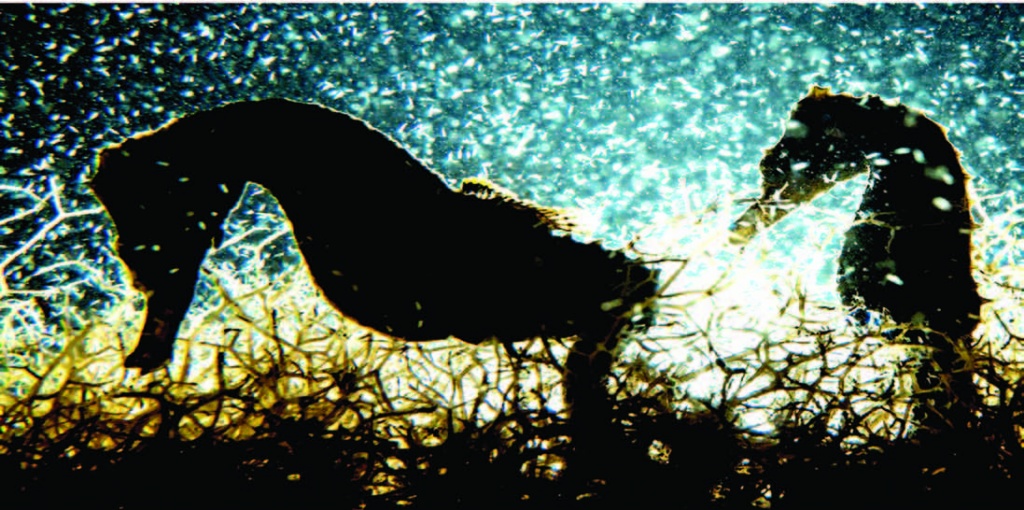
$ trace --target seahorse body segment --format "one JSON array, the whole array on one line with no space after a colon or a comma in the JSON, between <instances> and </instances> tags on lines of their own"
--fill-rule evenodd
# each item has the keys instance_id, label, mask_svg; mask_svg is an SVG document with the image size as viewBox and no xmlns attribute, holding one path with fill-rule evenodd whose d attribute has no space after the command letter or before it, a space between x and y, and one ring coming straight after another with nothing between
<instances>
[{"instance_id":1,"label":"seahorse body segment","mask_svg":"<svg viewBox=\"0 0 1024 510\"><path fill-rule=\"evenodd\" d=\"M838 285L844 304L888 311L896 322L923 325L952 339L966 339L977 325L981 302L971 271L971 234L974 227L967 190L968 176L959 160L959 154L946 137L946 130L923 113L872 95L858 97L846 94L832 94L829 89L815 86L793 109L782 137L761 159L762 194L733 225L733 242L744 243L795 208L832 188L836 183L869 171L869 181L852 227L846 232L839 263Z\"/></svg>"}]
</instances>

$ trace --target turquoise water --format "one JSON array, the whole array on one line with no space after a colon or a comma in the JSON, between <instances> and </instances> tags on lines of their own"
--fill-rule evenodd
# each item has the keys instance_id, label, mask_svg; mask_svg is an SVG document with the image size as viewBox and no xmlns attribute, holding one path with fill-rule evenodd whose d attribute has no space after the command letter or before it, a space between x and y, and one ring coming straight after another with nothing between
<instances>
[{"instance_id":1,"label":"turquoise water","mask_svg":"<svg viewBox=\"0 0 1024 510\"><path fill-rule=\"evenodd\" d=\"M77 185L91 171L95 150L142 130L153 129L180 115L237 100L278 97L321 103L366 119L454 183L465 177L485 176L540 204L578 209L595 220L592 235L615 247L677 216L700 211L729 196L755 196L761 152L775 142L790 108L815 83L856 94L873 93L925 110L950 130L984 209L1000 212L1018 203L1021 189L1024 70L1019 46L1024 9L1007 5L486 5L387 5L71 5L0 5L0 248L4 328L57 331L59 315L77 326L64 309L101 310L124 298L123 271L113 262L107 221L91 194ZM852 211L858 198L841 196L824 203ZM39 353L9 348L9 366ZM255 220L246 216L229 227L238 230ZM825 267L818 279L831 280L831 270ZM41 299L48 314L36 312ZM265 207L257 195L252 207Z\"/></svg>"}]
</instances>

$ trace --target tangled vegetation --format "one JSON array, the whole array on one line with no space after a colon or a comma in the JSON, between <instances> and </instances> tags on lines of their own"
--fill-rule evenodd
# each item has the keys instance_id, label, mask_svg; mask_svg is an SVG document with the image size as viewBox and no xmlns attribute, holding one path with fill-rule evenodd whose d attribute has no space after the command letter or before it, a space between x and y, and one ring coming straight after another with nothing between
<instances>
[{"instance_id":1,"label":"tangled vegetation","mask_svg":"<svg viewBox=\"0 0 1024 510\"><path fill-rule=\"evenodd\" d=\"M1024 278L1017 265L1016 210L993 214L978 205L973 275L986 302L971 342L962 343L955 364L934 369L969 377L978 393L967 413L947 414L919 383L922 366L935 362L930 345L899 342L918 326L892 323L883 316L855 322L841 304L805 294L798 269L772 265L759 248L775 241L767 232L741 253L729 247L727 223L745 203L723 205L728 211L680 219L672 228L703 232L703 240L682 260L648 260L664 274L654 325L623 337L604 383L610 424L581 421L564 402L564 373L576 341L550 338L519 342L513 354L497 341L474 346L457 341L402 342L364 328L330 307L303 266L272 268L261 250L288 236L287 224L279 221L248 253L252 265L241 272L217 252L206 261L199 302L184 320L171 364L148 374L123 367L142 326L142 298L136 291L122 288L125 299L95 315L76 315L75 307L52 308L41 295L21 295L1 301L7 360L1 375L7 392L0 402L0 465L15 507L83 501L109 507L246 505L257 508L330 502L339 508L439 507L504 508L596 507L611 504L638 506L672 499L682 508L818 507L840 496L847 505L958 503L975 505L1012 496L1021 469L1022 411L1019 325ZM7 224L32 214L50 218L28 242L45 242L46 232L73 217L63 212L59 182L48 193L23 192L32 205L4 219ZM220 251L227 253L242 245L229 240Z\"/></svg>"}]
</instances>

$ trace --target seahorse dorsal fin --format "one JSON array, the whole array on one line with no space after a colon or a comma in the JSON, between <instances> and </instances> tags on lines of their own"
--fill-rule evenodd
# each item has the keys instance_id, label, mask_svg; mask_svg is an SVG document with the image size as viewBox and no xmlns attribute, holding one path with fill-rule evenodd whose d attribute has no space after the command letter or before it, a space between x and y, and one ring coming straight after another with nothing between
<instances>
[{"instance_id":1,"label":"seahorse dorsal fin","mask_svg":"<svg viewBox=\"0 0 1024 510\"><path fill-rule=\"evenodd\" d=\"M484 178L471 177L462 180L458 191L463 194L470 195L483 200L492 201L497 204L519 210L528 211L535 215L537 219L550 229L566 232L574 232L577 226L572 214L562 209L538 205L528 200L520 198L512 191Z\"/></svg>"},{"instance_id":2,"label":"seahorse dorsal fin","mask_svg":"<svg viewBox=\"0 0 1024 510\"><path fill-rule=\"evenodd\" d=\"M809 97L816 99L828 97L832 95L830 87L826 86L820 86L816 84L813 84L809 93Z\"/></svg>"},{"instance_id":3,"label":"seahorse dorsal fin","mask_svg":"<svg viewBox=\"0 0 1024 510\"><path fill-rule=\"evenodd\" d=\"M474 177L469 177L461 180L459 192L463 194L475 196L482 199L489 199L519 201L519 197L512 191L484 178Z\"/></svg>"}]
</instances>

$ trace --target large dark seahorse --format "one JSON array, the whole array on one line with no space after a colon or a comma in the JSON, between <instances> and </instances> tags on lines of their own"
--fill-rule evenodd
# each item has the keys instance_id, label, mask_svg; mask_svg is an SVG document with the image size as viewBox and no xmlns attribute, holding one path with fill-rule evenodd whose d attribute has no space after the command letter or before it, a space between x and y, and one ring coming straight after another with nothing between
<instances>
[{"instance_id":1,"label":"large dark seahorse","mask_svg":"<svg viewBox=\"0 0 1024 510\"><path fill-rule=\"evenodd\" d=\"M971 234L974 227L967 190L968 176L959 160L959 153L947 139L945 128L918 111L871 96L835 95L827 88L813 86L808 96L799 101L787 122L783 137L761 159L762 195L732 226L734 242L745 243L759 231L774 224L796 207L831 189L836 183L869 171L869 181L852 227L846 233L839 261L838 287L844 305L889 313L893 321L915 326L905 337L933 348L933 367L924 367L918 374L918 384L945 395L936 398L940 409L958 401L967 406L974 404L975 390L961 354L971 347L971 334L978 323L981 301L971 271Z\"/></svg>"},{"instance_id":2,"label":"large dark seahorse","mask_svg":"<svg viewBox=\"0 0 1024 510\"><path fill-rule=\"evenodd\" d=\"M151 370L168 361L179 324L190 305L201 261L220 235L218 231L246 183L255 182L267 188L280 203L291 224L301 252L323 294L345 315L388 336L416 342L454 337L473 344L494 338L506 343L538 337L560 338L578 336L587 345L607 345L630 323L643 324L657 290L657 272L622 253L553 233L559 221L554 213L474 179L455 190L386 135L351 116L316 105L274 99L234 103L172 121L158 130L138 135L100 152L97 173L90 183L116 224L119 254L133 274L135 285L148 295L148 313L139 345L125 364Z\"/></svg>"}]
</instances>

